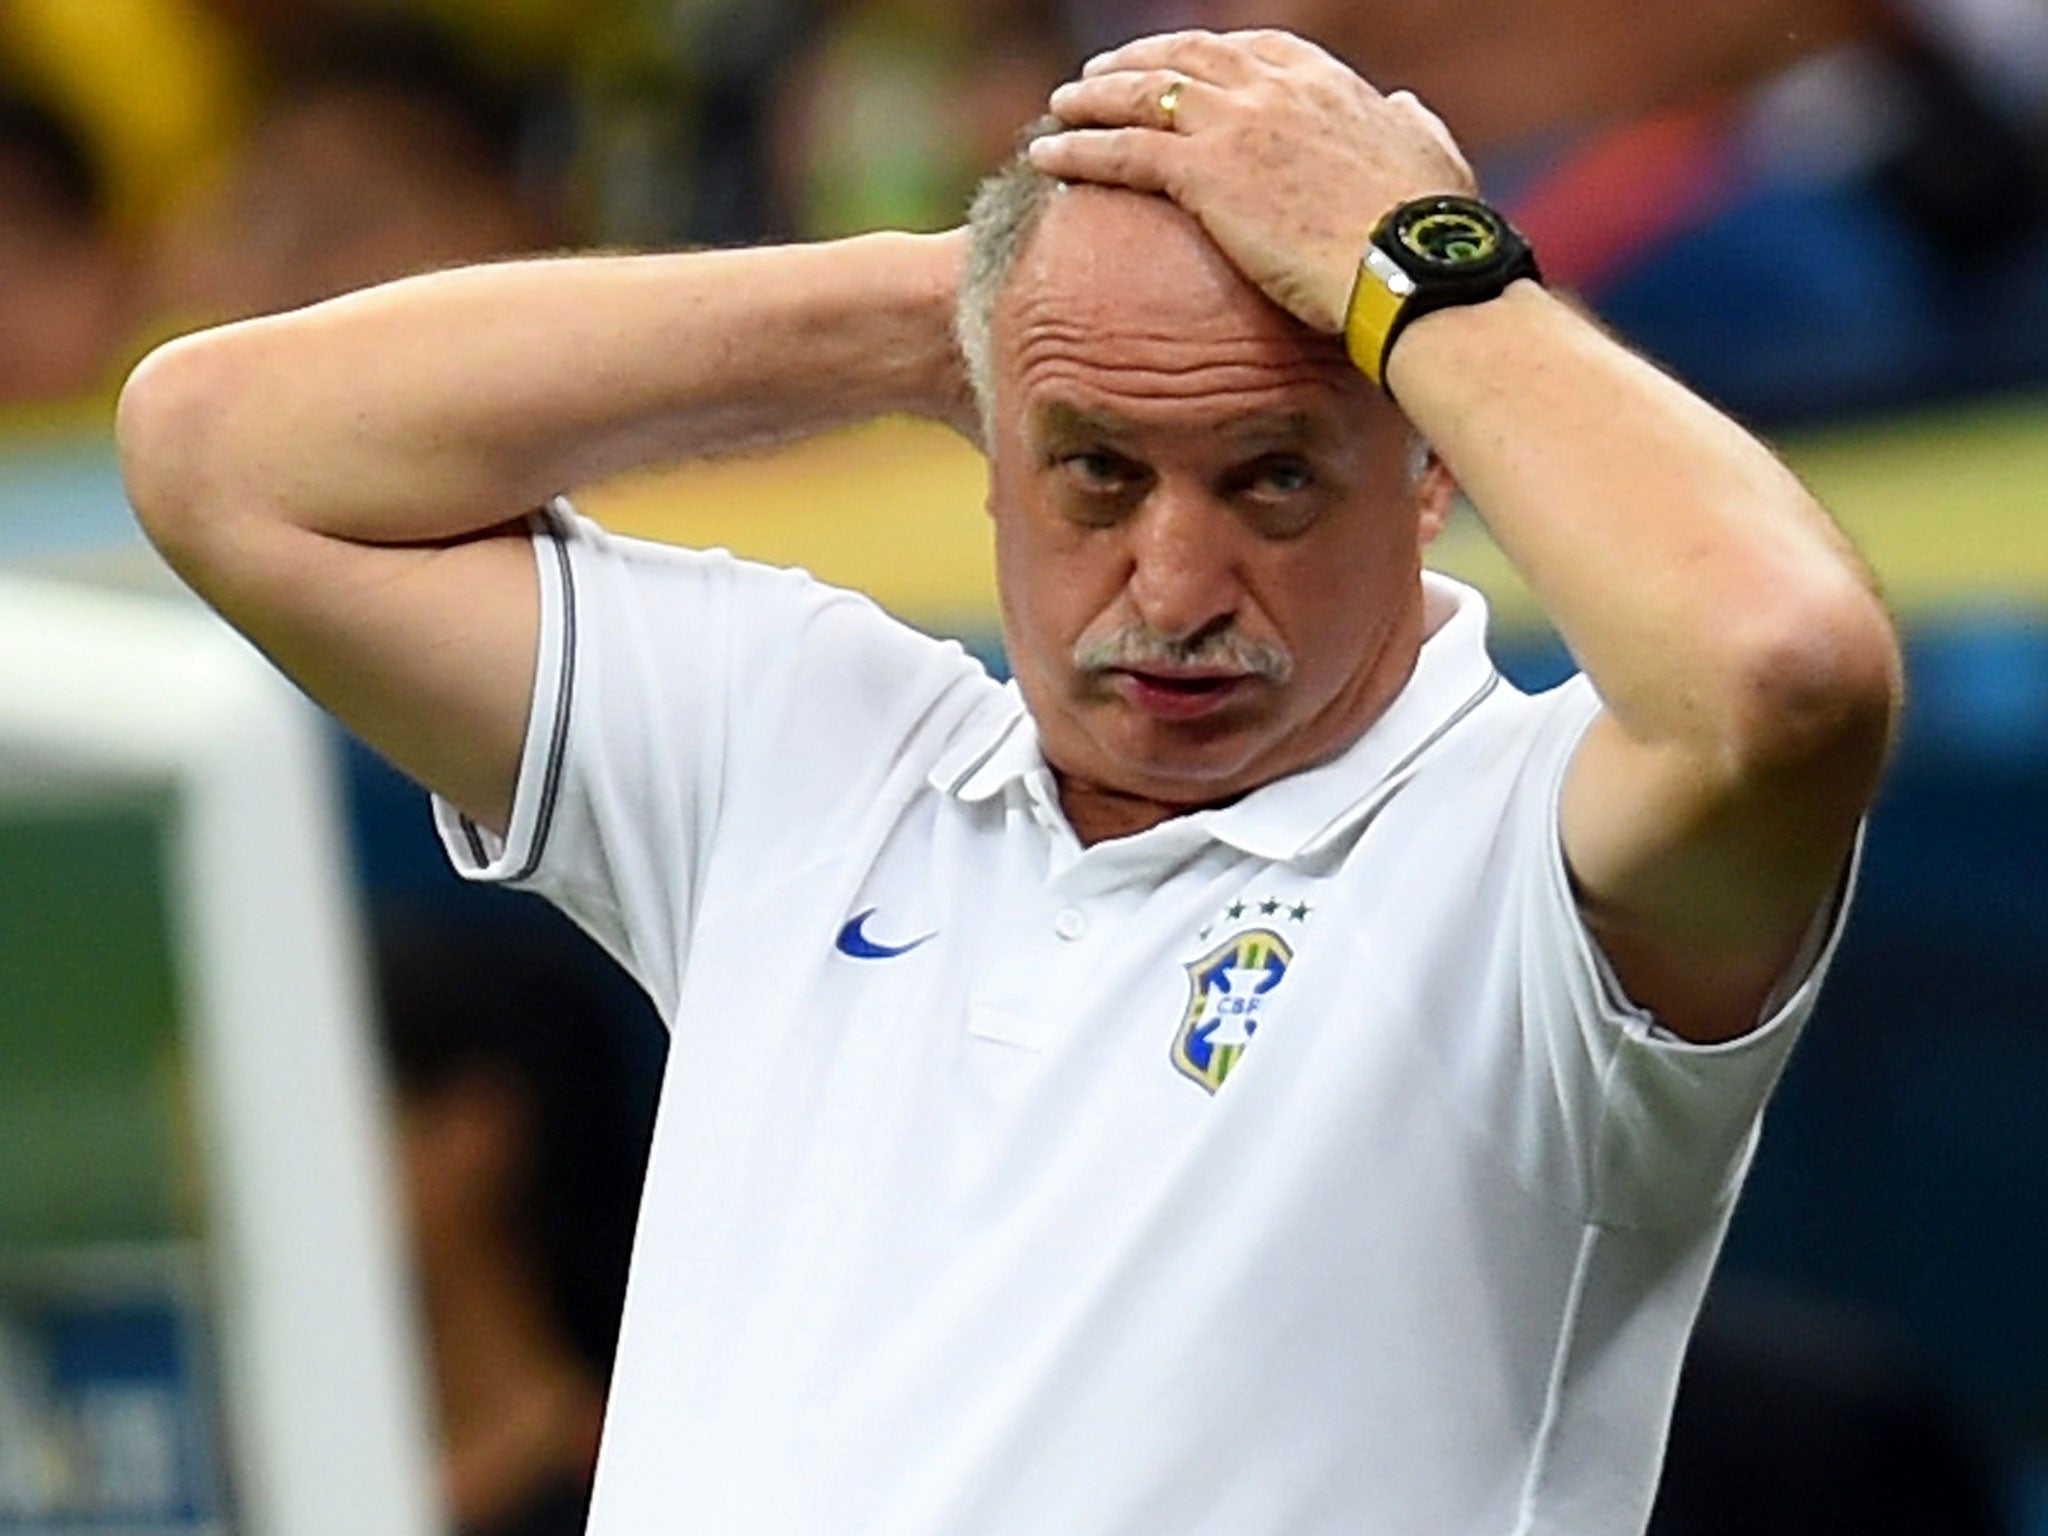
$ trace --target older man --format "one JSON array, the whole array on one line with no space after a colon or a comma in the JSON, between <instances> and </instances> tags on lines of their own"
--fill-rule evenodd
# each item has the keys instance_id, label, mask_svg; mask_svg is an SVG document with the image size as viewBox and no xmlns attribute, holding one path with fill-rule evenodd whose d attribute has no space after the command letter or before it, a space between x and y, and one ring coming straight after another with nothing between
<instances>
[{"instance_id":1,"label":"older man","mask_svg":"<svg viewBox=\"0 0 2048 1536\"><path fill-rule=\"evenodd\" d=\"M1767 450L1542 290L1437 121L1291 36L1152 38L1099 60L1052 100L1062 124L982 197L964 277L959 239L874 236L821 247L513 265L446 273L174 344L137 373L121 418L136 506L173 563L311 690L441 796L440 822L458 864L561 901L644 981L675 1032L592 1529L912 1533L1629 1532L1645 1518L1678 1361L1769 1089L1818 983L1898 691L1892 632L1853 555ZM982 426L1014 687L803 575L611 538L556 501L527 527L517 514L601 473L906 408ZM1420 568L1456 476L1544 603L1591 679L1529 699L1486 663L1480 600ZM949 330L956 297L975 413Z\"/></svg>"}]
</instances>

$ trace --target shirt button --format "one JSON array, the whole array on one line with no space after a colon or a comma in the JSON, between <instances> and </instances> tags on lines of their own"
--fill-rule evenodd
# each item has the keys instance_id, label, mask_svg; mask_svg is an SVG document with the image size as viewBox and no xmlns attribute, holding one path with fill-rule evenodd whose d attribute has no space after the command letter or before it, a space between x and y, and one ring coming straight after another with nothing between
<instances>
[{"instance_id":1,"label":"shirt button","mask_svg":"<svg viewBox=\"0 0 2048 1536\"><path fill-rule=\"evenodd\" d=\"M1060 910L1054 918L1053 926L1055 933L1062 939L1071 941L1079 939L1087 930L1087 920L1085 914L1078 909L1072 907Z\"/></svg>"}]
</instances>

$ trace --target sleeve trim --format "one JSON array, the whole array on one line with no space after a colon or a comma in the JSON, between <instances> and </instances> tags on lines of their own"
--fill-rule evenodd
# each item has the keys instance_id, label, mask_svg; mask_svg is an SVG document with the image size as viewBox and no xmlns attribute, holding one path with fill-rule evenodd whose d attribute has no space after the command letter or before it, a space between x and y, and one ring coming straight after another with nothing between
<instances>
[{"instance_id":1,"label":"sleeve trim","mask_svg":"<svg viewBox=\"0 0 2048 1536\"><path fill-rule=\"evenodd\" d=\"M535 825L524 861L508 879L517 882L529 879L539 867L554 823L566 758L567 737L573 709L578 635L577 589L567 543L552 527L549 542L554 552L559 579L562 633L558 659L554 711Z\"/></svg>"},{"instance_id":2,"label":"sleeve trim","mask_svg":"<svg viewBox=\"0 0 2048 1536\"><path fill-rule=\"evenodd\" d=\"M539 872L564 793L580 630L571 540L579 535L566 503L556 502L529 517L529 537L539 579L540 615L532 694L508 824L502 838L435 795L432 818L457 875L466 880L494 883L526 883Z\"/></svg>"}]
</instances>

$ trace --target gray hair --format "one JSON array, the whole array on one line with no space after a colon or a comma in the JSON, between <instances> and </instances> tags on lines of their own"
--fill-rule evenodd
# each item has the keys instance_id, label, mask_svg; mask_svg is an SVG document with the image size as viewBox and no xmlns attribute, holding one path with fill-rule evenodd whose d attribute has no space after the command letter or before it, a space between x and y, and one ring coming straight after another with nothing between
<instances>
[{"instance_id":1,"label":"gray hair","mask_svg":"<svg viewBox=\"0 0 2048 1536\"><path fill-rule=\"evenodd\" d=\"M1064 127L1056 117L1039 118L1023 132L1016 155L980 182L968 211L969 249L958 287L953 330L985 428L991 419L993 396L992 325L994 306L1060 182L1033 166L1026 153L1029 144Z\"/></svg>"}]
</instances>

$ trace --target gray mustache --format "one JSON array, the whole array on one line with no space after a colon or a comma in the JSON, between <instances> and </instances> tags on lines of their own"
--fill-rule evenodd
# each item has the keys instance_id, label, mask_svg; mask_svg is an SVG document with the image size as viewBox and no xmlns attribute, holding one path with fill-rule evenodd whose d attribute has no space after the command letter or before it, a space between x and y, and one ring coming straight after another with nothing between
<instances>
[{"instance_id":1,"label":"gray mustache","mask_svg":"<svg viewBox=\"0 0 2048 1536\"><path fill-rule=\"evenodd\" d=\"M1292 674L1292 656L1281 646L1248 638L1233 627L1209 629L1179 640L1163 637L1140 625L1129 625L1096 640L1085 640L1076 646L1073 659L1076 668L1087 674L1112 670L1177 669L1213 669L1249 675L1276 683L1285 683Z\"/></svg>"}]
</instances>

